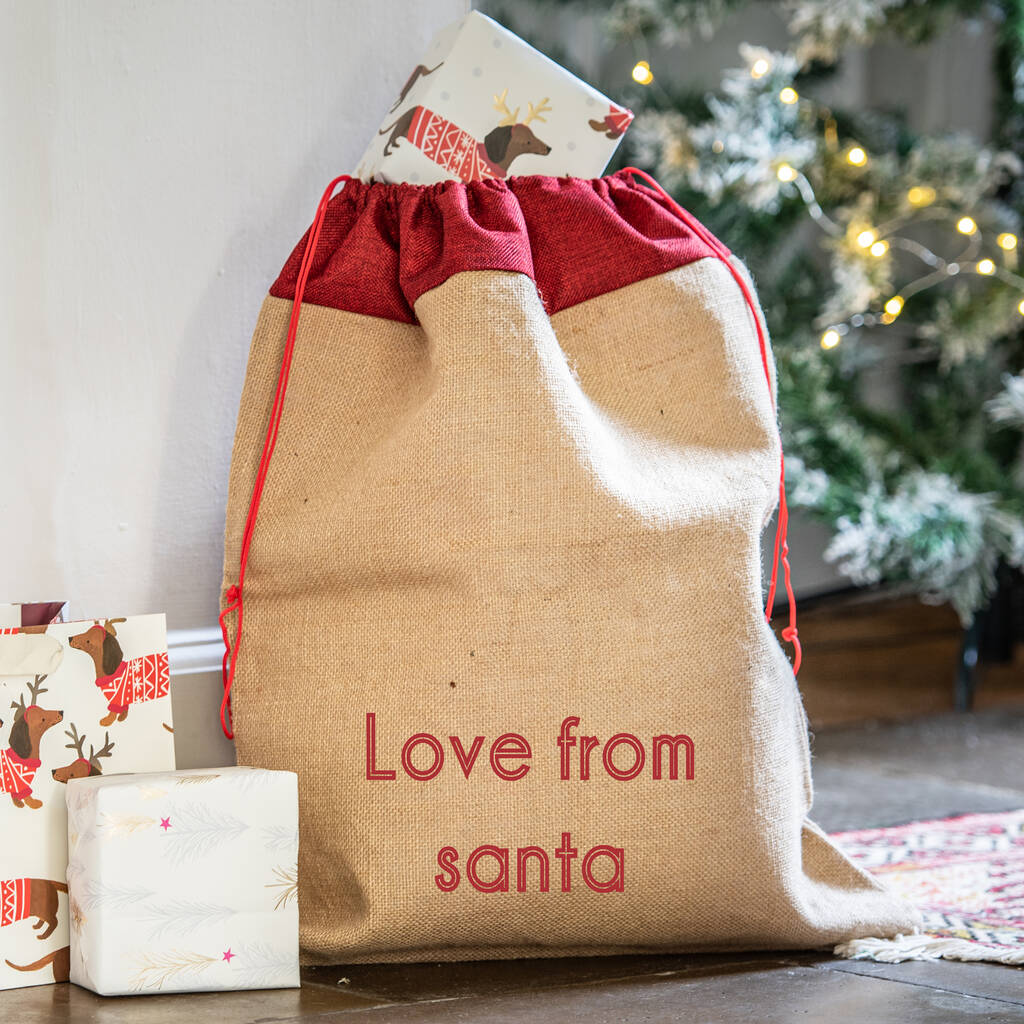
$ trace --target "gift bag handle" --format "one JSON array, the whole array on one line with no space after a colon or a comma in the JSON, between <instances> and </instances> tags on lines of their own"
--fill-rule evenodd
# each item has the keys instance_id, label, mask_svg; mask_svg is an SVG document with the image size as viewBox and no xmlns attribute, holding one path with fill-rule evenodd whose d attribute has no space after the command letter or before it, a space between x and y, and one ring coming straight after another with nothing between
<instances>
[{"instance_id":1,"label":"gift bag handle","mask_svg":"<svg viewBox=\"0 0 1024 1024\"><path fill-rule=\"evenodd\" d=\"M304 293L328 205L337 185L355 179L345 173L332 180L324 191L308 234L298 275L274 402L269 419L263 448L242 537L237 584L230 585L225 594L226 604L219 618L225 650L222 661L223 694L220 711L221 724L225 735L233 739L230 696L242 637L244 611L243 592L247 562L260 504L279 430ZM789 609L789 623L781 634L794 648L793 671L799 672L802 653L796 625L796 603L792 588L787 538L788 514L785 492L785 468L780 446L779 501L773 561L765 612L766 618L770 621L777 588L780 555ZM640 178L660 196L691 231L707 244L726 267L738 285L754 319L765 377L771 392L771 379L766 336L749 286L730 259L729 250L671 198L648 173L628 166L624 171ZM234 642L228 636L228 617L237 612ZM776 401L772 392L772 409Z\"/></svg>"}]
</instances>

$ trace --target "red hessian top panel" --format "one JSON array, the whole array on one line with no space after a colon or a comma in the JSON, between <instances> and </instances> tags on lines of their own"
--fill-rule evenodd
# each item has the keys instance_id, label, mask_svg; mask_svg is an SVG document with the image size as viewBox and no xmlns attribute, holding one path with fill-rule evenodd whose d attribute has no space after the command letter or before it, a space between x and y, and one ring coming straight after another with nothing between
<instances>
[{"instance_id":1,"label":"red hessian top panel","mask_svg":"<svg viewBox=\"0 0 1024 1024\"><path fill-rule=\"evenodd\" d=\"M692 232L657 193L622 172L602 178L586 179L527 176L467 182L448 181L424 186L349 181L329 203L303 302L415 324L413 305L418 297L457 273L470 270L509 270L531 276L549 313L714 254L711 246ZM292 300L305 244L304 235L269 292L273 296Z\"/></svg>"}]
</instances>

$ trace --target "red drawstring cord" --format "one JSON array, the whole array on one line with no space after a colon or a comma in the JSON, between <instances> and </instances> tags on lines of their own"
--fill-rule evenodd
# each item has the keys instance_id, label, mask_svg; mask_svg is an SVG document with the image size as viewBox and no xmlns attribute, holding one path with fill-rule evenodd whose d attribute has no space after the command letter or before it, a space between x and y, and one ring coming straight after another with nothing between
<instances>
[{"instance_id":1,"label":"red drawstring cord","mask_svg":"<svg viewBox=\"0 0 1024 1024\"><path fill-rule=\"evenodd\" d=\"M785 460L780 446L779 490L778 513L774 545L774 553L765 613L766 618L770 623L776 595L780 557L783 568L784 585L788 601L789 623L782 631L782 638L792 645L794 653L793 664L794 674L798 674L802 658L802 649L796 625L797 614L796 601L792 586L787 537L788 525L788 511L785 489ZM730 251L701 224L673 200L651 175L635 167L627 167L623 171L640 178L663 198L680 219L701 239L711 247L717 257L723 262L740 288L753 317L759 342L762 366L771 393L771 382L766 335L748 284L729 258ZM775 407L775 394L771 394L773 411Z\"/></svg>"},{"instance_id":2,"label":"red drawstring cord","mask_svg":"<svg viewBox=\"0 0 1024 1024\"><path fill-rule=\"evenodd\" d=\"M258 471L254 485L242 538L238 582L228 588L225 596L228 603L219 617L225 650L222 662L223 694L220 712L221 724L226 737L233 738L230 697L242 635L243 621L243 589L247 562L260 503L276 441L284 403L304 292L329 201L339 183L353 180L349 174L337 176L325 189L309 232L296 283L295 294L278 381L275 399L270 416ZM234 644L229 641L227 617L236 610L238 614Z\"/></svg>"},{"instance_id":3,"label":"red drawstring cord","mask_svg":"<svg viewBox=\"0 0 1024 1024\"><path fill-rule=\"evenodd\" d=\"M223 693L220 715L223 732L232 739L230 697L242 635L244 606L242 594L248 556L260 503L281 420L304 291L329 201L339 183L354 180L347 174L336 177L325 189L309 232L296 283L295 294L276 391L257 475L253 489L242 539L238 581L226 591L227 604L219 617L225 649L222 661ZM789 608L789 625L782 632L783 638L794 647L794 674L800 670L801 648L796 626L796 603L791 584L787 539L788 515L785 492L784 458L780 456L779 509L775 539L773 563L765 616L770 620L776 592L780 553ZM740 289L754 318L765 376L770 388L771 382L766 339L753 297L746 282L729 259L729 250L673 200L648 173L629 166L625 171L642 179L663 198L684 223L709 246L729 270ZM237 611L238 615L233 646L228 636L227 617Z\"/></svg>"}]
</instances>

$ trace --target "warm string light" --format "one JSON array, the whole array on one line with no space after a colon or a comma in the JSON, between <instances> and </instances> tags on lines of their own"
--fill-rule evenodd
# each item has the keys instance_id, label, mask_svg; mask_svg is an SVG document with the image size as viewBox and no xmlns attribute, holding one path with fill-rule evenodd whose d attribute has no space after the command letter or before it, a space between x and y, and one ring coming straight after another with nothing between
<instances>
[{"instance_id":1,"label":"warm string light","mask_svg":"<svg viewBox=\"0 0 1024 1024\"><path fill-rule=\"evenodd\" d=\"M889 233L906 218L900 217L881 229L863 225L856 233L833 220L821 207L808 179L787 161L776 164L776 176L780 183L793 185L800 194L810 216L827 233L837 238L852 238L858 247L875 258L883 258L894 246L913 255L931 268L930 272L905 284L899 293L890 297L879 312L854 313L846 321L828 325L819 338L823 350L835 349L850 329L892 324L903 311L906 300L915 294L960 274L963 260L973 260L982 242L976 221L970 215L961 215L955 222L955 230L969 239L968 246L956 261L947 261L917 241ZM1003 267L998 267L992 258L984 257L976 261L971 269L980 276L995 276L1024 290L1024 278ZM930 207L939 198L935 187L923 184L908 188L905 200L915 210ZM823 118L826 147L835 153L839 150L837 123L828 109L817 106L818 116ZM860 144L850 144L843 153L845 160L852 168L865 168L869 162L868 151ZM1012 266L1016 267L1017 236L1008 231L997 235L996 243L1006 254ZM648 84L654 79L647 61L639 61L633 68L633 79L642 84ZM759 57L749 67L751 78L761 79L772 71L771 61ZM798 91L790 86L784 86L777 93L778 100L786 106L800 102ZM711 146L715 153L724 153L725 143L716 139ZM1018 310L1024 317L1024 299L1018 304ZM936 210L935 215L945 217L945 211Z\"/></svg>"},{"instance_id":2,"label":"warm string light","mask_svg":"<svg viewBox=\"0 0 1024 1024\"><path fill-rule=\"evenodd\" d=\"M948 262L915 240L898 236L880 238L878 228L852 225L844 231L821 210L809 181L803 175L793 171L796 177L792 179L812 216L830 234L851 238L862 249L877 257L884 256L893 245L910 253L932 268L931 272L906 284L900 293L889 298L881 311L852 314L846 322L829 325L820 337L821 346L825 351L837 347L849 329L892 324L902 312L908 297L959 274L963 268L958 261ZM1024 288L1024 278L1004 268L999 268L993 259L985 257L976 262L972 269L981 276L996 276L1015 286ZM957 231L970 237L969 250L977 250L982 239L974 218L965 215L958 218L955 225ZM1004 232L997 237L997 244L1008 253L1013 252L1019 242L1014 234ZM924 196L915 195L919 205L930 198L927 191ZM1024 316L1024 299L1017 308Z\"/></svg>"},{"instance_id":3,"label":"warm string light","mask_svg":"<svg viewBox=\"0 0 1024 1024\"><path fill-rule=\"evenodd\" d=\"M934 202L937 197L935 189L929 186L914 186L909 189L907 193L907 200L911 205L919 208L928 206Z\"/></svg>"},{"instance_id":4,"label":"warm string light","mask_svg":"<svg viewBox=\"0 0 1024 1024\"><path fill-rule=\"evenodd\" d=\"M829 113L825 113L824 136L826 147L830 152L835 152L838 148L838 125L836 119Z\"/></svg>"},{"instance_id":5,"label":"warm string light","mask_svg":"<svg viewBox=\"0 0 1024 1024\"><path fill-rule=\"evenodd\" d=\"M759 58L753 62L750 68L750 75L757 80L765 76L771 69L771 64L767 59Z\"/></svg>"},{"instance_id":6,"label":"warm string light","mask_svg":"<svg viewBox=\"0 0 1024 1024\"><path fill-rule=\"evenodd\" d=\"M644 60L640 60L634 66L631 73L633 80L640 84L648 85L652 82L654 77L648 61Z\"/></svg>"}]
</instances>

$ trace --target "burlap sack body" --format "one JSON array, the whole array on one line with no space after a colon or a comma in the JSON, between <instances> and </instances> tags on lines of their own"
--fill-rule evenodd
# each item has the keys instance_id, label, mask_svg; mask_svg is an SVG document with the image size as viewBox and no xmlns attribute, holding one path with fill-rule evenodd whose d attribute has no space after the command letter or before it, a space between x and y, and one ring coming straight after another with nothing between
<instances>
[{"instance_id":1,"label":"burlap sack body","mask_svg":"<svg viewBox=\"0 0 1024 1024\"><path fill-rule=\"evenodd\" d=\"M537 177L420 187L348 184L330 205L305 295L281 429L256 527L245 585L245 622L232 698L239 762L299 773L301 938L307 962L464 959L594 953L808 947L914 929L916 915L843 857L806 817L812 799L805 717L793 674L763 615L759 545L777 492L779 438L750 311L729 272L652 191L621 175L591 181ZM237 579L240 538L275 390L302 244L265 300L252 344L233 454L226 531L225 588ZM623 849L623 891L595 892L580 875L586 852L601 845ZM424 782L401 767L402 744L420 732L438 737L446 757L438 775ZM514 731L530 742L528 773L514 782L497 777L489 761L492 740ZM606 741L629 732L644 747L645 766L632 780L612 777L601 759ZM655 778L652 739L685 734L692 741L693 779L685 779L683 746L677 778ZM563 781L557 736L567 716L579 716L575 736L596 736L588 780L579 779L581 742L570 748L571 778ZM499 855L483 853L471 884L466 862L481 845L511 850L508 891L480 891L498 875ZM367 712L375 714L377 770L395 770L395 780L367 779ZM460 885L442 892L438 853L457 850ZM484 741L467 779L449 738ZM541 892L541 857L535 854L517 873L517 849L546 850L550 886ZM609 756L621 775L640 757L626 740ZM436 756L422 743L409 756L414 769L428 769ZM598 856L590 875L599 883L612 877L612 861ZM566 832L577 858L554 854Z\"/></svg>"}]
</instances>

